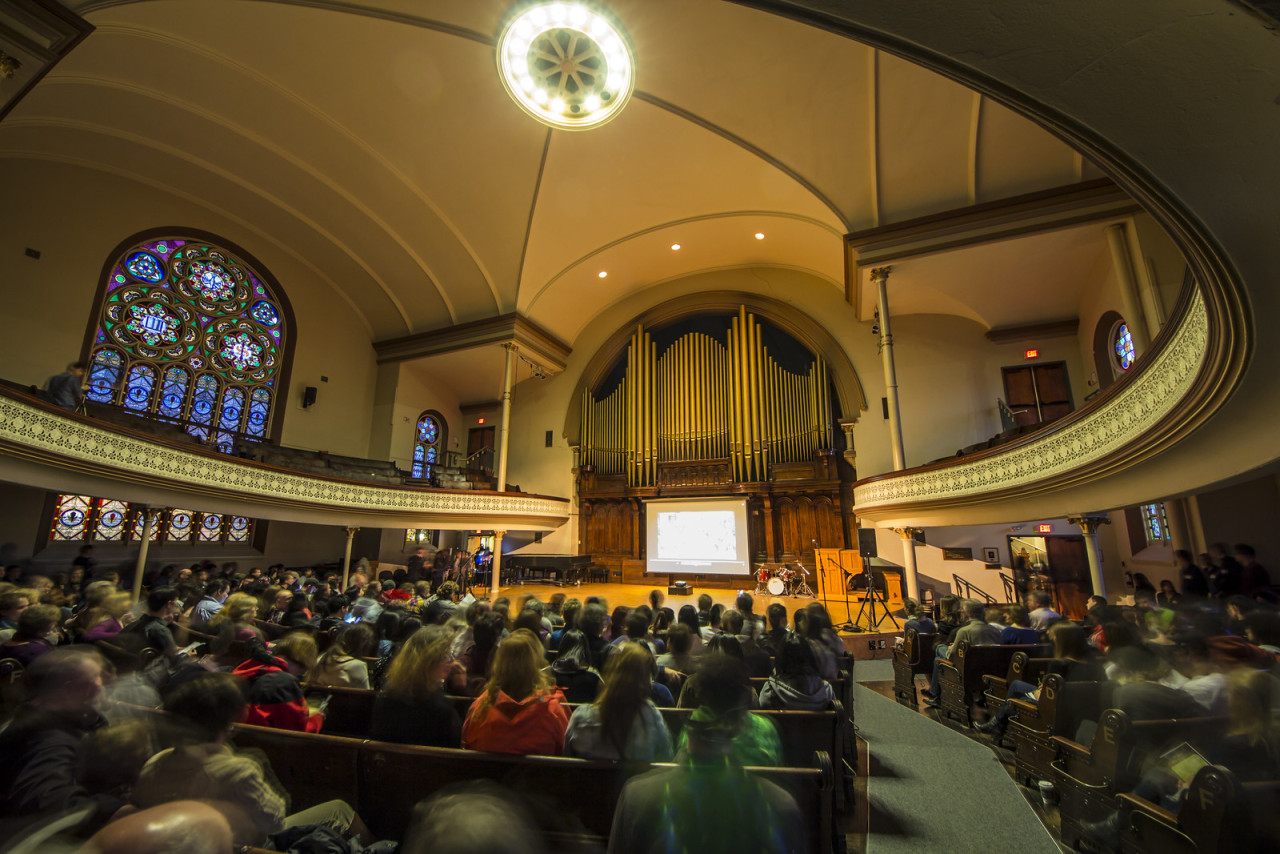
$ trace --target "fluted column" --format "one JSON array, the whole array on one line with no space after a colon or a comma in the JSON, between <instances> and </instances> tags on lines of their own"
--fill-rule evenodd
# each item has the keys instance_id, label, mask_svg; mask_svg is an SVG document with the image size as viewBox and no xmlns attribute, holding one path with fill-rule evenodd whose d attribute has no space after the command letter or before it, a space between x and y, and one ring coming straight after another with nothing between
<instances>
[{"instance_id":1,"label":"fluted column","mask_svg":"<svg viewBox=\"0 0 1280 854\"><path fill-rule=\"evenodd\" d=\"M357 527L345 527L346 537L343 565L342 590L345 591L348 587L354 534L360 529Z\"/></svg>"},{"instance_id":2,"label":"fluted column","mask_svg":"<svg viewBox=\"0 0 1280 854\"><path fill-rule=\"evenodd\" d=\"M887 266L872 269L871 278L877 287L879 316L880 336L879 340L885 380L893 469L899 471L905 468L905 458L895 366L893 355L893 342L887 292L887 281L892 268Z\"/></svg>"},{"instance_id":3,"label":"fluted column","mask_svg":"<svg viewBox=\"0 0 1280 854\"><path fill-rule=\"evenodd\" d=\"M1098 527L1103 524L1111 524L1110 516L1097 514L1086 514L1084 515L1068 517L1068 522L1077 525L1083 532L1085 541L1087 557L1094 595L1106 597L1106 590L1100 563L1097 535Z\"/></svg>"},{"instance_id":4,"label":"fluted column","mask_svg":"<svg viewBox=\"0 0 1280 854\"><path fill-rule=\"evenodd\" d=\"M903 543L903 571L906 596L920 602L920 598L914 536L921 531L917 528L904 527L892 529L902 537Z\"/></svg>"}]
</instances>

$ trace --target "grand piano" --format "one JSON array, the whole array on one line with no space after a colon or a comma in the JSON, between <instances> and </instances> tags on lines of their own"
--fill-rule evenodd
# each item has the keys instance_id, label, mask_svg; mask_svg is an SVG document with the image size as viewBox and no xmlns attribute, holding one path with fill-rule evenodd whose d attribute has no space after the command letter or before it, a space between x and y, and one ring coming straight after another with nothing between
<instances>
[{"instance_id":1,"label":"grand piano","mask_svg":"<svg viewBox=\"0 0 1280 854\"><path fill-rule=\"evenodd\" d=\"M539 582L553 584L560 586L587 578L587 569L593 558L589 555L517 554L503 555L503 570L512 570L518 582Z\"/></svg>"}]
</instances>

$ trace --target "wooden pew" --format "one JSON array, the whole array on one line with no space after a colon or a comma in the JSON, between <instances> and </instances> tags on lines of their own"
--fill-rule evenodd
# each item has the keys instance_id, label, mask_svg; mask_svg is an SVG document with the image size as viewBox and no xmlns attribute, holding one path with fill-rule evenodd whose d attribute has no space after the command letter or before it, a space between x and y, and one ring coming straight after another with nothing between
<instances>
[{"instance_id":1,"label":"wooden pew","mask_svg":"<svg viewBox=\"0 0 1280 854\"><path fill-rule=\"evenodd\" d=\"M1209 765L1199 770L1190 784L1185 802L1176 814L1129 793L1118 795L1119 805L1124 814L1121 824L1121 850L1129 854L1232 854L1238 852L1273 850L1277 839L1276 816L1280 806L1280 782L1241 784L1227 768Z\"/></svg>"},{"instance_id":2,"label":"wooden pew","mask_svg":"<svg viewBox=\"0 0 1280 854\"><path fill-rule=\"evenodd\" d=\"M1046 649L1043 645L971 645L967 642L960 642L956 647L951 658L942 660L939 667L940 715L943 720L954 719L967 729L972 721L972 701L983 690L983 676L1007 672L1013 655L1020 651L1030 654L1038 654Z\"/></svg>"},{"instance_id":3,"label":"wooden pew","mask_svg":"<svg viewBox=\"0 0 1280 854\"><path fill-rule=\"evenodd\" d=\"M1133 721L1120 709L1107 709L1102 715L1091 745L1087 747L1061 735L1051 737L1057 758L1051 763L1051 777L1059 796L1062 844L1073 847L1083 838L1080 829L1081 823L1099 821L1115 811L1115 799L1118 794L1130 791L1140 778L1142 761L1155 749L1184 740L1205 754L1225 730L1228 719L1224 717L1210 717L1141 721Z\"/></svg>"},{"instance_id":4,"label":"wooden pew","mask_svg":"<svg viewBox=\"0 0 1280 854\"><path fill-rule=\"evenodd\" d=\"M581 835L607 840L617 799L629 777L664 765L610 763L560 757L512 756L475 751L402 745L240 725L232 733L235 747L261 749L292 798L291 809L299 809L338 797L352 804L377 836L400 839L407 827L414 804L448 785L489 779L519 792L538 794L551 815L571 817ZM832 814L833 774L829 755L818 751L807 767L750 769L793 794L805 819L810 851L835 853L839 839Z\"/></svg>"},{"instance_id":5,"label":"wooden pew","mask_svg":"<svg viewBox=\"0 0 1280 854\"><path fill-rule=\"evenodd\" d=\"M1004 676L989 674L983 676L984 694L988 709L993 711L999 708L1007 699L1009 686L1016 680L1036 685L1054 659L1048 658L1032 658L1026 651L1019 651L1012 656L1008 669Z\"/></svg>"},{"instance_id":6,"label":"wooden pew","mask_svg":"<svg viewBox=\"0 0 1280 854\"><path fill-rule=\"evenodd\" d=\"M370 736L376 692L370 689L365 689L308 685L304 689L309 701L327 698L329 702L326 710L322 732L326 734L364 739Z\"/></svg>"},{"instance_id":7,"label":"wooden pew","mask_svg":"<svg viewBox=\"0 0 1280 854\"><path fill-rule=\"evenodd\" d=\"M938 636L933 633L919 634L915 628L906 630L903 644L894 650L893 661L895 686L894 688L895 700L913 710L918 710L919 704L914 676L920 674L931 675Z\"/></svg>"},{"instance_id":8,"label":"wooden pew","mask_svg":"<svg viewBox=\"0 0 1280 854\"><path fill-rule=\"evenodd\" d=\"M1038 780L1050 780L1052 763L1057 755L1052 740L1055 735L1073 739L1082 720L1096 720L1100 712L1100 682L1065 682L1059 673L1044 676L1037 704L1020 698L1011 701L1015 711L1009 722L1006 737L1012 741L1015 754L1015 779L1027 787L1034 787Z\"/></svg>"}]
</instances>

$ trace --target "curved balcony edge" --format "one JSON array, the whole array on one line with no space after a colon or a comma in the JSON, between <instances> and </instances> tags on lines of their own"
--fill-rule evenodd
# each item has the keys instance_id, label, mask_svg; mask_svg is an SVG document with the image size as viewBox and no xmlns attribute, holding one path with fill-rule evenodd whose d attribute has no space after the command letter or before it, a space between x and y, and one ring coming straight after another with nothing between
<instances>
[{"instance_id":1,"label":"curved balcony edge","mask_svg":"<svg viewBox=\"0 0 1280 854\"><path fill-rule=\"evenodd\" d=\"M191 507L211 512L231 512L269 519L331 525L547 531L556 529L569 519L569 499L522 493L384 486L287 470L257 462L229 457L206 449L170 443L68 412L16 392L0 389L0 480L65 493L91 494L158 506Z\"/></svg>"},{"instance_id":2,"label":"curved balcony edge","mask_svg":"<svg viewBox=\"0 0 1280 854\"><path fill-rule=\"evenodd\" d=\"M1071 489L1114 474L1153 457L1189 435L1222 405L1239 377L1234 371L1222 372L1230 338L1211 319L1204 295L1196 288L1151 348L1145 366L1120 380L1093 404L1007 445L970 456L865 478L853 485L854 514L860 518L883 525L926 521L936 524L980 524L1040 518L1102 508L1072 506ZM1150 500L1151 496L1138 497L1114 506ZM1049 501L1028 501L1037 496Z\"/></svg>"}]
</instances>

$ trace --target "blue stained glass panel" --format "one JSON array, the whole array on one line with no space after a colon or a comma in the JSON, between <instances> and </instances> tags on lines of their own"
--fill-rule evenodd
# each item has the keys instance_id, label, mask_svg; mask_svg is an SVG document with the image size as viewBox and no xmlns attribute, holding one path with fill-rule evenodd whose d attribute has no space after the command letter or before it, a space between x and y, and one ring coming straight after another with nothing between
<instances>
[{"instance_id":1,"label":"blue stained glass panel","mask_svg":"<svg viewBox=\"0 0 1280 854\"><path fill-rule=\"evenodd\" d=\"M437 460L437 447L429 447L426 453L426 458L427 462L432 463Z\"/></svg>"},{"instance_id":2,"label":"blue stained glass panel","mask_svg":"<svg viewBox=\"0 0 1280 854\"><path fill-rule=\"evenodd\" d=\"M170 418L180 418L189 383L189 376L186 370L180 367L172 366L165 371L158 411L160 415Z\"/></svg>"},{"instance_id":3,"label":"blue stained glass panel","mask_svg":"<svg viewBox=\"0 0 1280 854\"><path fill-rule=\"evenodd\" d=\"M56 511L54 524L50 539L56 541L78 541L86 538L88 516L92 499L88 496L70 495L60 495Z\"/></svg>"},{"instance_id":4,"label":"blue stained glass panel","mask_svg":"<svg viewBox=\"0 0 1280 854\"><path fill-rule=\"evenodd\" d=\"M102 349L94 357L89 376L89 390L86 395L90 400L101 403L112 403L116 389L120 381L122 360L119 354L112 350Z\"/></svg>"},{"instance_id":5,"label":"blue stained glass panel","mask_svg":"<svg viewBox=\"0 0 1280 854\"><path fill-rule=\"evenodd\" d=\"M1122 370L1129 370L1135 358L1135 348L1131 332L1126 323L1121 323L1116 331L1114 345L1117 362Z\"/></svg>"},{"instance_id":6,"label":"blue stained glass panel","mask_svg":"<svg viewBox=\"0 0 1280 854\"><path fill-rule=\"evenodd\" d=\"M190 538L192 531L193 517L189 511L181 510L172 510L169 514L166 539L170 541L184 541Z\"/></svg>"},{"instance_id":7,"label":"blue stained glass panel","mask_svg":"<svg viewBox=\"0 0 1280 854\"><path fill-rule=\"evenodd\" d=\"M251 395L248 411L248 420L245 432L251 436L260 437L265 435L270 405L270 393L260 388L254 390Z\"/></svg>"},{"instance_id":8,"label":"blue stained glass panel","mask_svg":"<svg viewBox=\"0 0 1280 854\"><path fill-rule=\"evenodd\" d=\"M123 403L126 408L136 411L147 411L155 385L155 373L151 366L140 364L132 367L129 372Z\"/></svg>"},{"instance_id":9,"label":"blue stained glass panel","mask_svg":"<svg viewBox=\"0 0 1280 854\"><path fill-rule=\"evenodd\" d=\"M112 500L102 500L99 505L99 510L94 539L111 541L121 539L123 535L125 516L128 507L124 502Z\"/></svg>"},{"instance_id":10,"label":"blue stained glass panel","mask_svg":"<svg viewBox=\"0 0 1280 854\"><path fill-rule=\"evenodd\" d=\"M279 317L274 305L264 300L256 303L252 308L250 313L253 318L265 326L272 327L276 326L279 321Z\"/></svg>"},{"instance_id":11,"label":"blue stained glass panel","mask_svg":"<svg viewBox=\"0 0 1280 854\"><path fill-rule=\"evenodd\" d=\"M235 432L239 430L240 420L244 407L244 391L237 387L228 387L223 394L218 426L222 429Z\"/></svg>"},{"instance_id":12,"label":"blue stained glass panel","mask_svg":"<svg viewBox=\"0 0 1280 854\"><path fill-rule=\"evenodd\" d=\"M190 419L198 424L208 425L212 423L212 417L217 398L218 382L215 377L206 374L200 376L197 380L192 403Z\"/></svg>"}]
</instances>

